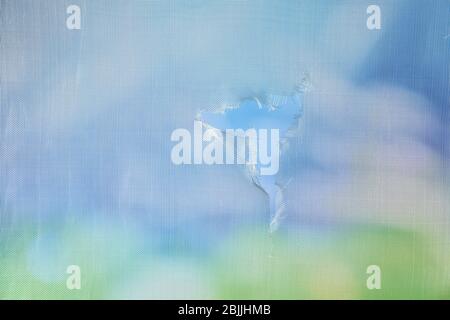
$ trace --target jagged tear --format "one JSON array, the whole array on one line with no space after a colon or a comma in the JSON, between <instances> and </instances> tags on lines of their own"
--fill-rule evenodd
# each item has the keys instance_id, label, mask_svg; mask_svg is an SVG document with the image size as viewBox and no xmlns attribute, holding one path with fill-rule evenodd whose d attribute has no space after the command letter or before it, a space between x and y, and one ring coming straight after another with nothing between
<instances>
[{"instance_id":1,"label":"jagged tear","mask_svg":"<svg viewBox=\"0 0 450 320\"><path fill-rule=\"evenodd\" d=\"M311 88L308 78L306 76L300 84L295 88L291 94L285 95L281 95L269 94L242 99L238 105L223 105L214 109L200 110L197 115L197 120L201 121L204 127L208 129L214 128L218 130L218 134L224 135L226 129L241 129L245 130L250 129L278 129L280 138L279 159L289 149L289 139L297 135L299 126L300 120L303 115L303 106L301 102L302 95ZM261 175L261 164L258 162L250 164L248 163L243 166L246 174L255 186L262 190L267 196L269 200L270 212L270 217L269 232L272 233L276 231L285 216L285 210L286 206L284 198L284 191L291 180L291 177L285 183L281 183L277 178L279 174L269 175ZM237 144L236 148L245 148L250 152L258 152L251 149L256 145L247 143L240 146ZM243 150L235 150L238 153Z\"/></svg>"}]
</instances>

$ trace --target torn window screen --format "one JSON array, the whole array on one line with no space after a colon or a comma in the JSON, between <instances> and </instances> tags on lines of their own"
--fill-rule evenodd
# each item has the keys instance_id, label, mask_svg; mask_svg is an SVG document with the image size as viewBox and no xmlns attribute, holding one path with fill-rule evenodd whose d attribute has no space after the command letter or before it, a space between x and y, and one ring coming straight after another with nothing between
<instances>
[{"instance_id":1,"label":"torn window screen","mask_svg":"<svg viewBox=\"0 0 450 320\"><path fill-rule=\"evenodd\" d=\"M224 105L212 110L200 110L196 119L201 121L206 128L213 128L219 130L222 136L226 136L226 131L230 129L236 130L263 129L275 129L279 130L280 144L279 154L272 154L279 151L271 147L272 156L281 157L288 149L289 139L298 134L298 126L303 113L302 96L310 87L309 82L305 76L300 85L295 88L291 94L285 95L267 94L245 98L237 105ZM285 207L283 192L290 181L281 182L278 178L278 170L272 174L264 174L259 154L258 161L247 161L243 166L245 173L253 184L264 192L269 200L269 209L270 215L269 232L272 233L276 231L284 217ZM233 139L234 154L244 154L247 152L239 149L246 148L249 154L258 154L258 144L252 143L247 138L244 144L235 144Z\"/></svg>"}]
</instances>

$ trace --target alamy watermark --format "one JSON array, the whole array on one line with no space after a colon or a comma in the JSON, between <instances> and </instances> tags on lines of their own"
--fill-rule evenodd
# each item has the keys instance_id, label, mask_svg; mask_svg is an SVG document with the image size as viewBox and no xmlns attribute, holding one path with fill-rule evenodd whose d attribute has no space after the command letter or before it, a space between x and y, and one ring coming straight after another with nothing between
<instances>
[{"instance_id":1,"label":"alamy watermark","mask_svg":"<svg viewBox=\"0 0 450 320\"><path fill-rule=\"evenodd\" d=\"M80 290L81 288L81 268L77 265L69 265L66 270L66 273L69 275L66 280L66 285L67 289L72 290Z\"/></svg>"},{"instance_id":2,"label":"alamy watermark","mask_svg":"<svg viewBox=\"0 0 450 320\"><path fill-rule=\"evenodd\" d=\"M214 128L205 127L201 121L195 120L194 123L193 136L189 130L182 128L174 130L171 135L171 141L178 142L172 149L171 154L171 159L173 163L177 165L186 164L194 164L198 165L203 164L211 165L216 164L231 164L252 165L258 167L261 175L273 175L277 173L279 169L280 141L279 129L226 129L224 132Z\"/></svg>"}]
</instances>

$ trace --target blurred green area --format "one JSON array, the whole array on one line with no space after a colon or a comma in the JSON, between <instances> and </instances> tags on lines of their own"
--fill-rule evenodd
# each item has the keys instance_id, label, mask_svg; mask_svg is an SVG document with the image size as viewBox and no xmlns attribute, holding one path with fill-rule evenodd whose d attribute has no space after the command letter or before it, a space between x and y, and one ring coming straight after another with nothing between
<instances>
[{"instance_id":1,"label":"blurred green area","mask_svg":"<svg viewBox=\"0 0 450 320\"><path fill-rule=\"evenodd\" d=\"M370 227L357 227L334 232L322 238L320 234L302 234L296 241L286 238L269 239L256 236L240 236L234 246L229 248L215 268L220 271L218 275L221 297L229 299L391 299L437 299L450 297L448 284L441 280L446 278L447 267L437 264L436 257L428 250L430 243L415 233L374 226ZM369 265L378 265L381 269L381 290L368 290L365 282L369 276L366 272Z\"/></svg>"},{"instance_id":2,"label":"blurred green area","mask_svg":"<svg viewBox=\"0 0 450 320\"><path fill-rule=\"evenodd\" d=\"M294 233L280 233L270 236L264 229L244 229L228 236L211 252L202 256L189 256L182 248L169 254L146 248L142 244L144 240L131 229L127 230L113 226L102 225L89 233L84 227L70 228L57 239L45 240L30 229L23 229L21 234L2 243L0 259L0 299L67 299L166 298L225 299L450 299L447 254L433 250L433 241L417 233L378 226L334 227L328 230L316 231L306 228ZM66 265L77 264L82 269L82 290L67 290L66 285ZM378 265L381 269L382 289L369 291L366 286L368 265Z\"/></svg>"}]
</instances>

